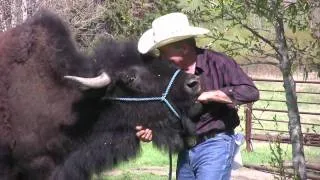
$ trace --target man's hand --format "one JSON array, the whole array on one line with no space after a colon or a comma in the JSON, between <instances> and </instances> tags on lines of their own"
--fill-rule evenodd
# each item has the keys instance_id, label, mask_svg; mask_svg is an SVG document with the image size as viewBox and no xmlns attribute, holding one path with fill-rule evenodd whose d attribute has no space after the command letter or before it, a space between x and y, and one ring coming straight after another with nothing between
<instances>
[{"instance_id":1,"label":"man's hand","mask_svg":"<svg viewBox=\"0 0 320 180\"><path fill-rule=\"evenodd\" d=\"M226 103L232 103L232 100L222 91L218 90L215 90L211 91L203 92L202 95L201 93L197 100L200 102L205 104L209 102L213 102Z\"/></svg>"},{"instance_id":2,"label":"man's hand","mask_svg":"<svg viewBox=\"0 0 320 180\"><path fill-rule=\"evenodd\" d=\"M148 142L152 141L152 130L145 128L142 126L136 126L136 130L138 131L136 134L136 135L140 140L144 142Z\"/></svg>"}]
</instances>

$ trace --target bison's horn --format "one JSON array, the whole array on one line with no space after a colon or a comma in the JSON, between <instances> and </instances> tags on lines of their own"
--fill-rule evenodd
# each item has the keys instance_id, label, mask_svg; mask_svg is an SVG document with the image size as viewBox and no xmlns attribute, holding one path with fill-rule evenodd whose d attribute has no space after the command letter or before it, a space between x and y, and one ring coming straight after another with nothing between
<instances>
[{"instance_id":1,"label":"bison's horn","mask_svg":"<svg viewBox=\"0 0 320 180\"><path fill-rule=\"evenodd\" d=\"M64 78L65 78L76 81L77 82L81 83L81 84L90 88L101 88L107 86L111 81L111 80L108 74L104 72L102 72L99 76L92 78L88 78L73 76L64 76Z\"/></svg>"}]
</instances>

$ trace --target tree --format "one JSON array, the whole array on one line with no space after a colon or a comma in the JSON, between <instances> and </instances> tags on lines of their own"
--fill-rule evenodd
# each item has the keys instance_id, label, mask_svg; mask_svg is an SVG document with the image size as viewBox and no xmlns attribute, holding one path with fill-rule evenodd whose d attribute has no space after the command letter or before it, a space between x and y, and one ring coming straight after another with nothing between
<instances>
[{"instance_id":1,"label":"tree","mask_svg":"<svg viewBox=\"0 0 320 180\"><path fill-rule=\"evenodd\" d=\"M316 0L309 0L310 9L309 13L310 27L312 31L314 37L320 40L320 15L319 17L320 11L320 1Z\"/></svg>"},{"instance_id":2,"label":"tree","mask_svg":"<svg viewBox=\"0 0 320 180\"><path fill-rule=\"evenodd\" d=\"M283 84L285 90L289 121L289 132L292 145L293 163L295 174L298 179L306 179L306 171L301 127L299 110L297 102L296 88L294 79L292 75L295 65L300 64L308 65L316 62L316 55L318 51L315 40L311 38L301 40L294 34L299 31L304 32L308 27L308 14L309 6L307 0L293 0L289 1L277 0L219 0L215 1L211 0L188 0L191 5L183 10L190 15L196 23L205 23L212 29L211 40L208 45L224 49L228 54L244 59L248 63L271 64L279 67L282 74Z\"/></svg>"},{"instance_id":3,"label":"tree","mask_svg":"<svg viewBox=\"0 0 320 180\"><path fill-rule=\"evenodd\" d=\"M156 17L169 12L175 11L179 11L178 0L160 0L156 1L150 0L139 0L141 1L133 0L118 0L116 1L106 1L104 4L105 9L103 16L101 17L101 21L105 22L108 26L109 33L113 34L115 37L122 38L138 38L151 24L152 20ZM112 11L109 10L112 9Z\"/></svg>"},{"instance_id":4,"label":"tree","mask_svg":"<svg viewBox=\"0 0 320 180\"><path fill-rule=\"evenodd\" d=\"M0 0L0 26L1 30L6 30L16 25L21 23L40 9L48 9L60 15L68 23L80 47L90 47L98 36L110 36L119 39L137 39L149 26L155 17L172 11L176 11L180 10L178 6L179 2L178 0L161 0L157 1L151 0L88 0L45 0L41 1L37 0L14 0L10 1L6 0Z\"/></svg>"},{"instance_id":5,"label":"tree","mask_svg":"<svg viewBox=\"0 0 320 180\"><path fill-rule=\"evenodd\" d=\"M11 20L12 20L11 11L12 2L10 1L0 0L1 18L0 20L2 29L0 30L4 30L3 31L11 28L12 27Z\"/></svg>"}]
</instances>

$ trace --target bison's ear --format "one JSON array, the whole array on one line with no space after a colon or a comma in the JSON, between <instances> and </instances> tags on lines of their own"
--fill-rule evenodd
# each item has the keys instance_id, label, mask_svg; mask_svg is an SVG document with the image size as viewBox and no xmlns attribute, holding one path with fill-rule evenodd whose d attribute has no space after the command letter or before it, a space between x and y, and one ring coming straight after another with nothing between
<instances>
[{"instance_id":1,"label":"bison's ear","mask_svg":"<svg viewBox=\"0 0 320 180\"><path fill-rule=\"evenodd\" d=\"M146 63L153 62L154 60L159 58L159 56L153 52L150 52L146 54L140 54L142 61Z\"/></svg>"},{"instance_id":2,"label":"bison's ear","mask_svg":"<svg viewBox=\"0 0 320 180\"><path fill-rule=\"evenodd\" d=\"M77 82L81 84L86 87L95 89L102 88L110 84L111 80L110 76L107 73L103 72L99 75L100 76L90 78L74 76L64 76L64 78L72 80Z\"/></svg>"}]
</instances>

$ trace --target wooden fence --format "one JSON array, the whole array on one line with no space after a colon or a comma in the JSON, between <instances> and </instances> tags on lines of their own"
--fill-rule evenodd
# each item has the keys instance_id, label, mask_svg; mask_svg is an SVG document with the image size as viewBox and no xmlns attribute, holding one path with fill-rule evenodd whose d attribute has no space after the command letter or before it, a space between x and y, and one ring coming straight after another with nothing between
<instances>
[{"instance_id":1,"label":"wooden fence","mask_svg":"<svg viewBox=\"0 0 320 180\"><path fill-rule=\"evenodd\" d=\"M253 113L257 111L263 112L286 113L289 111L269 108L260 108L254 107L254 104L247 104L245 108L245 120L246 147L247 151L252 151L252 140L267 141L278 139L283 143L290 143L290 139L289 135L288 130L269 129L253 127L252 125L255 121L259 121L260 124L263 124L264 122L275 123L284 123L288 124L288 120L279 120L263 118L254 118ZM303 132L303 141L306 146L313 146L320 147L320 134L317 132ZM319 92L309 91L296 91L299 100L299 94L320 95L320 81L296 81L296 84L308 84L319 85ZM252 79L256 82L277 83L282 83L282 80L260 79ZM278 102L283 103L287 102L285 100L275 99L269 99L262 96L259 101ZM300 115L305 115L320 116L320 112L300 111ZM301 122L301 126L305 126L320 127L320 117L318 123L313 123ZM285 93L284 90L263 89L259 89L260 92ZM298 100L298 104L305 104L319 106L320 109L320 102L316 102L310 101L311 102L303 101ZM260 131L260 133L255 133L255 131ZM262 134L261 131L266 132Z\"/></svg>"}]
</instances>

